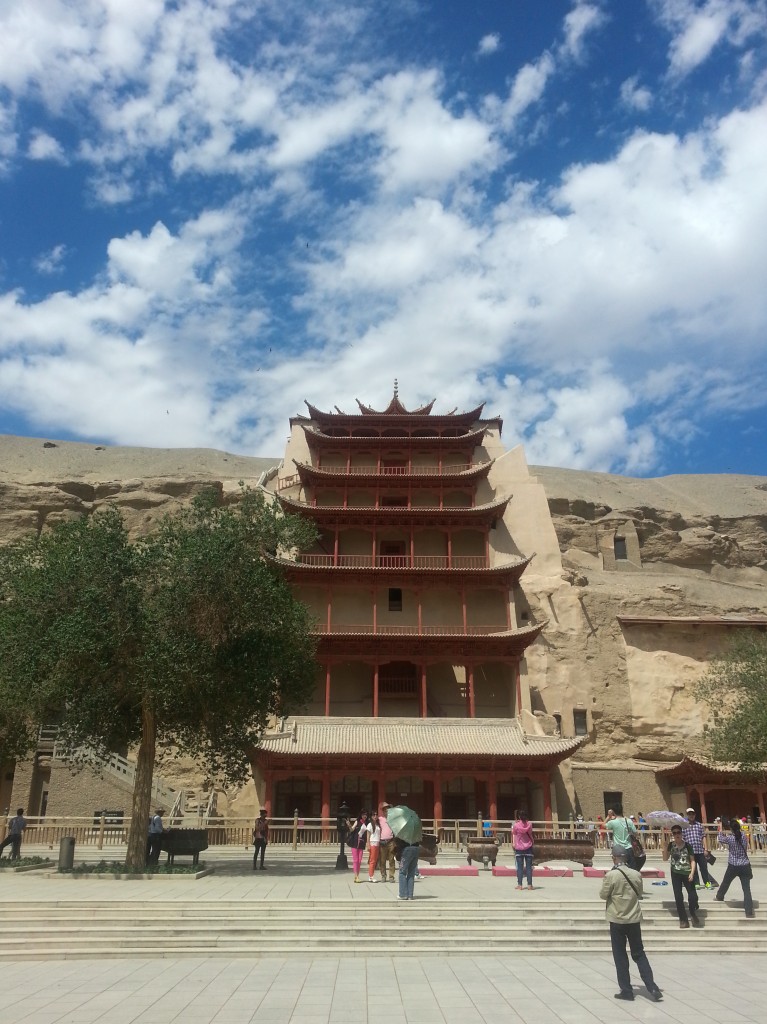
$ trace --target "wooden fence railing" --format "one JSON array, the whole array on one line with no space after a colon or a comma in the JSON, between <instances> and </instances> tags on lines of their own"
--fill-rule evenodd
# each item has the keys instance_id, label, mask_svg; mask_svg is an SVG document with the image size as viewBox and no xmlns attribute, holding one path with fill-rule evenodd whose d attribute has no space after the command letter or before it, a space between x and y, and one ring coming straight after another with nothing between
<instances>
[{"instance_id":1,"label":"wooden fence railing","mask_svg":"<svg viewBox=\"0 0 767 1024\"><path fill-rule=\"evenodd\" d=\"M63 817L27 818L28 824L24 834L24 844L56 846L61 838L68 836L74 837L77 845L94 847L100 849L126 845L130 818L117 818L102 815L86 817ZM339 845L336 819L304 818L296 814L292 817L270 819L270 844L295 850ZM424 831L437 833L443 850L461 851L468 838L489 834L510 845L512 820L484 821L480 819L433 820L423 819ZM207 827L209 847L245 847L252 845L253 819L212 820L205 825L192 815L181 822L180 827ZM532 821L535 834L540 837L557 838L590 838L596 849L608 850L607 833L578 827L573 820L565 821ZM670 836L658 829L647 829L640 832L642 841L648 851L660 850ZM752 827L747 837L749 849L752 854L767 853L767 835ZM707 826L709 850L717 851L716 826ZM0 839L5 837L8 825L4 821L0 825Z\"/></svg>"}]
</instances>

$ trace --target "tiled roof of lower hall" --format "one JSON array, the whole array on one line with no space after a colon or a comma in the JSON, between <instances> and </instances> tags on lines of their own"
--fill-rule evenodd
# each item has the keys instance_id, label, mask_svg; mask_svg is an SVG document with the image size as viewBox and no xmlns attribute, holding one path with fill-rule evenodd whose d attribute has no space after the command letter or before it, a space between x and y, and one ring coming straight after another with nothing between
<instances>
[{"instance_id":1,"label":"tiled roof of lower hall","mask_svg":"<svg viewBox=\"0 0 767 1024\"><path fill-rule=\"evenodd\" d=\"M579 747L583 739L525 734L518 719L483 718L479 719L454 718L338 717L320 717L299 716L288 719L280 730L263 734L261 748L275 754L297 755L366 753L375 754L424 755L422 754L545 757L562 758Z\"/></svg>"}]
</instances>

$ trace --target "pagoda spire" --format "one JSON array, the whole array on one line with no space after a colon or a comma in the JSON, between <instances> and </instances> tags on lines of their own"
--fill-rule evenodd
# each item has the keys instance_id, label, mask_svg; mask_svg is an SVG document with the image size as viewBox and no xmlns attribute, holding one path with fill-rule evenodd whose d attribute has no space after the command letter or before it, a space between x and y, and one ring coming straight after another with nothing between
<instances>
[{"instance_id":1,"label":"pagoda spire","mask_svg":"<svg viewBox=\"0 0 767 1024\"><path fill-rule=\"evenodd\" d=\"M435 399L419 408L410 410L403 405L399 398L398 378L394 378L393 396L387 407L383 410L377 410L363 403L358 398L356 401L361 413L364 415L379 416L384 415L405 415L409 416L420 415L429 415L435 403Z\"/></svg>"}]
</instances>

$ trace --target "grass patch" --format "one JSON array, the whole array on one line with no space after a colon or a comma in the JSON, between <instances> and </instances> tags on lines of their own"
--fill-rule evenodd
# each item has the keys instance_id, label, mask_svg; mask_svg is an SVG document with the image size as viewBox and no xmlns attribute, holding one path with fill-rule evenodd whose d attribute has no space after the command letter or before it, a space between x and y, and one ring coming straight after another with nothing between
<instances>
[{"instance_id":1,"label":"grass patch","mask_svg":"<svg viewBox=\"0 0 767 1024\"><path fill-rule=\"evenodd\" d=\"M22 867L27 867L50 863L50 859L38 856L23 856L16 860L5 857L0 858L0 870L10 870Z\"/></svg>"},{"instance_id":2,"label":"grass patch","mask_svg":"<svg viewBox=\"0 0 767 1024\"><path fill-rule=\"evenodd\" d=\"M96 863L87 863L78 865L71 869L65 869L59 872L77 875L107 874L120 875L171 875L194 875L201 871L205 870L206 865L202 862L195 866L190 864L175 865L163 864L155 864L137 869L129 868L122 862L112 862L103 860Z\"/></svg>"}]
</instances>

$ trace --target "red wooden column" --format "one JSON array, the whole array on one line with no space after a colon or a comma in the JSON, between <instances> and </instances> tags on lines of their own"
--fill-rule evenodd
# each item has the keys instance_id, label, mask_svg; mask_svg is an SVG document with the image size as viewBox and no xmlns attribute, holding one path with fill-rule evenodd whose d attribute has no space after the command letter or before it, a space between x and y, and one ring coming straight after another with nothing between
<instances>
[{"instance_id":1,"label":"red wooden column","mask_svg":"<svg viewBox=\"0 0 767 1024\"><path fill-rule=\"evenodd\" d=\"M472 663L465 664L465 669L467 680L467 709L469 718L475 718L475 704L474 681L474 667Z\"/></svg>"},{"instance_id":2,"label":"red wooden column","mask_svg":"<svg viewBox=\"0 0 767 1024\"><path fill-rule=\"evenodd\" d=\"M415 530L412 526L410 531L409 562L409 568L415 568L414 557L415 559L414 550L414 534Z\"/></svg>"},{"instance_id":3,"label":"red wooden column","mask_svg":"<svg viewBox=\"0 0 767 1024\"><path fill-rule=\"evenodd\" d=\"M427 673L426 664L422 662L420 676L420 716L424 718L428 717L427 679Z\"/></svg>"},{"instance_id":4,"label":"red wooden column","mask_svg":"<svg viewBox=\"0 0 767 1024\"><path fill-rule=\"evenodd\" d=\"M698 786L698 790L700 801L700 821L704 823L708 822L705 800L705 796L706 788Z\"/></svg>"},{"instance_id":5,"label":"red wooden column","mask_svg":"<svg viewBox=\"0 0 767 1024\"><path fill-rule=\"evenodd\" d=\"M551 828L552 820L551 793L551 782L550 771L544 773L542 780L544 804L544 819L549 829Z\"/></svg>"},{"instance_id":6,"label":"red wooden column","mask_svg":"<svg viewBox=\"0 0 767 1024\"><path fill-rule=\"evenodd\" d=\"M373 717L377 718L379 715L379 665L376 661L374 668L373 681Z\"/></svg>"},{"instance_id":7,"label":"red wooden column","mask_svg":"<svg viewBox=\"0 0 767 1024\"><path fill-rule=\"evenodd\" d=\"M339 549L339 530L337 525L335 526L334 541L334 548L333 565L338 567Z\"/></svg>"},{"instance_id":8,"label":"red wooden column","mask_svg":"<svg viewBox=\"0 0 767 1024\"><path fill-rule=\"evenodd\" d=\"M505 601L506 623L506 627L509 632L512 628L511 617L511 602L509 596L509 589L506 587L501 588L502 597Z\"/></svg>"},{"instance_id":9,"label":"red wooden column","mask_svg":"<svg viewBox=\"0 0 767 1024\"><path fill-rule=\"evenodd\" d=\"M322 776L322 788L321 795L322 807L321 812L323 841L327 842L329 840L330 822L330 771L323 771Z\"/></svg>"},{"instance_id":10,"label":"red wooden column","mask_svg":"<svg viewBox=\"0 0 767 1024\"><path fill-rule=\"evenodd\" d=\"M267 818L271 818L272 810L272 795L274 782L272 769L266 769L264 772L264 785L265 797L263 810L264 808L266 810Z\"/></svg>"},{"instance_id":11,"label":"red wooden column","mask_svg":"<svg viewBox=\"0 0 767 1024\"><path fill-rule=\"evenodd\" d=\"M378 592L377 587L374 587L372 592L373 598L373 633L377 633L377 594Z\"/></svg>"},{"instance_id":12,"label":"red wooden column","mask_svg":"<svg viewBox=\"0 0 767 1024\"><path fill-rule=\"evenodd\" d=\"M421 589L416 590L417 602L417 626L419 636L422 632L422 593Z\"/></svg>"},{"instance_id":13,"label":"red wooden column","mask_svg":"<svg viewBox=\"0 0 767 1024\"><path fill-rule=\"evenodd\" d=\"M373 525L372 532L372 565L375 567L377 563L376 561L377 547L376 527L377 526Z\"/></svg>"},{"instance_id":14,"label":"red wooden column","mask_svg":"<svg viewBox=\"0 0 767 1024\"><path fill-rule=\"evenodd\" d=\"M386 802L386 774L380 771L377 777L378 795L378 800L376 810L380 813L382 803Z\"/></svg>"},{"instance_id":15,"label":"red wooden column","mask_svg":"<svg viewBox=\"0 0 767 1024\"><path fill-rule=\"evenodd\" d=\"M467 631L467 612L466 593L465 586L461 585L461 590L462 619L463 631L465 635Z\"/></svg>"},{"instance_id":16,"label":"red wooden column","mask_svg":"<svg viewBox=\"0 0 767 1024\"><path fill-rule=\"evenodd\" d=\"M516 697L516 702L515 717L521 716L522 704L521 679L520 664L519 657L513 660L514 681Z\"/></svg>"},{"instance_id":17,"label":"red wooden column","mask_svg":"<svg viewBox=\"0 0 767 1024\"><path fill-rule=\"evenodd\" d=\"M326 592L327 608L327 613L326 624L327 632L330 633L331 629L331 620L332 598L332 592L329 587Z\"/></svg>"},{"instance_id":18,"label":"red wooden column","mask_svg":"<svg viewBox=\"0 0 767 1024\"><path fill-rule=\"evenodd\" d=\"M490 566L490 540L489 535L490 531L488 527L485 530L485 566L488 567Z\"/></svg>"},{"instance_id":19,"label":"red wooden column","mask_svg":"<svg viewBox=\"0 0 767 1024\"><path fill-rule=\"evenodd\" d=\"M326 665L325 694L325 717L330 717L331 686L331 665L329 661Z\"/></svg>"},{"instance_id":20,"label":"red wooden column","mask_svg":"<svg viewBox=\"0 0 767 1024\"><path fill-rule=\"evenodd\" d=\"M757 790L757 800L759 811L760 817L763 822L765 821L765 793L764 789Z\"/></svg>"},{"instance_id":21,"label":"red wooden column","mask_svg":"<svg viewBox=\"0 0 767 1024\"><path fill-rule=\"evenodd\" d=\"M452 531L448 529L447 534L447 567L450 568L452 567Z\"/></svg>"},{"instance_id":22,"label":"red wooden column","mask_svg":"<svg viewBox=\"0 0 767 1024\"><path fill-rule=\"evenodd\" d=\"M434 824L435 832L439 835L439 829L443 813L442 806L442 776L440 771L434 772Z\"/></svg>"},{"instance_id":23,"label":"red wooden column","mask_svg":"<svg viewBox=\"0 0 767 1024\"><path fill-rule=\"evenodd\" d=\"M493 770L489 773L488 780L488 789L489 817L491 821L497 820L497 783L495 771Z\"/></svg>"}]
</instances>

